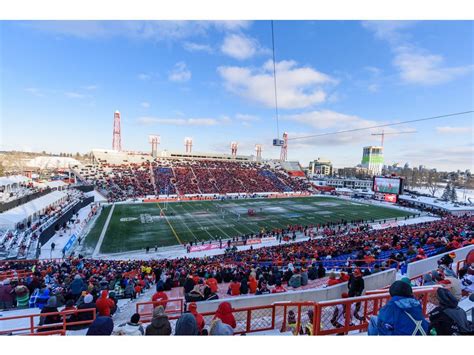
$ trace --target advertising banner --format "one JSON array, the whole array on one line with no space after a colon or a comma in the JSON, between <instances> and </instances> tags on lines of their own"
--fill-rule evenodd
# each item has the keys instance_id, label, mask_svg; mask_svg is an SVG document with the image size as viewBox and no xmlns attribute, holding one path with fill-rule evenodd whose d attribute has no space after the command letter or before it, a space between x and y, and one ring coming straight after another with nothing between
<instances>
[{"instance_id":1,"label":"advertising banner","mask_svg":"<svg viewBox=\"0 0 474 355\"><path fill-rule=\"evenodd\" d=\"M205 251L210 250L219 249L219 245L217 244L206 244L204 245L199 245L193 246L190 248L190 252L194 252Z\"/></svg>"}]
</instances>

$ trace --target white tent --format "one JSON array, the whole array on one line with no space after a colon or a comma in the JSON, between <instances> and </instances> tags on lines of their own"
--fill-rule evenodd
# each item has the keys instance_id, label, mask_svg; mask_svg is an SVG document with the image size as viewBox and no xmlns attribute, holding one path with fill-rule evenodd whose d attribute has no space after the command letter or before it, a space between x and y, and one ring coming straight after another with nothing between
<instances>
[{"instance_id":1,"label":"white tent","mask_svg":"<svg viewBox=\"0 0 474 355\"><path fill-rule=\"evenodd\" d=\"M25 221L26 220L42 211L48 207L65 200L67 197L67 193L60 191L54 191L44 196L40 197L22 205L2 213L0 213L0 229L4 229L15 228L17 224Z\"/></svg>"},{"instance_id":2,"label":"white tent","mask_svg":"<svg viewBox=\"0 0 474 355\"><path fill-rule=\"evenodd\" d=\"M25 176L21 175L15 175L11 176L6 176L0 177L0 186L9 186L26 182L30 181L30 179Z\"/></svg>"}]
</instances>

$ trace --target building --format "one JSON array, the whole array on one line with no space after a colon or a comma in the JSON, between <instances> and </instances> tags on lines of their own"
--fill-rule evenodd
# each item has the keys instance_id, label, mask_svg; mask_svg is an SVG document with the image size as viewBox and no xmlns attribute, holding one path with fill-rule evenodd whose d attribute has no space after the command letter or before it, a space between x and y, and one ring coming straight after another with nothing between
<instances>
[{"instance_id":1,"label":"building","mask_svg":"<svg viewBox=\"0 0 474 355\"><path fill-rule=\"evenodd\" d=\"M383 155L383 146L368 146L363 148L363 155L361 165L364 168L368 169L374 175L380 175L382 172L382 167L384 162Z\"/></svg>"},{"instance_id":2,"label":"building","mask_svg":"<svg viewBox=\"0 0 474 355\"><path fill-rule=\"evenodd\" d=\"M318 159L310 162L309 164L308 173L311 175L324 176L328 176L333 174L333 169L331 161L321 158L318 157Z\"/></svg>"}]
</instances>

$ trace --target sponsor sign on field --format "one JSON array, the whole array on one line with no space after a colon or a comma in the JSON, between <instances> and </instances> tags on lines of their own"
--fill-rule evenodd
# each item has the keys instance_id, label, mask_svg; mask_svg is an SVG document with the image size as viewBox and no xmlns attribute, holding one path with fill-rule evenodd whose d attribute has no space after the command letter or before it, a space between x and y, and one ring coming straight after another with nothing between
<instances>
[{"instance_id":1,"label":"sponsor sign on field","mask_svg":"<svg viewBox=\"0 0 474 355\"><path fill-rule=\"evenodd\" d=\"M190 252L194 252L205 251L209 250L218 249L219 247L219 245L215 244L207 244L203 245L199 245L193 246L190 248Z\"/></svg>"}]
</instances>

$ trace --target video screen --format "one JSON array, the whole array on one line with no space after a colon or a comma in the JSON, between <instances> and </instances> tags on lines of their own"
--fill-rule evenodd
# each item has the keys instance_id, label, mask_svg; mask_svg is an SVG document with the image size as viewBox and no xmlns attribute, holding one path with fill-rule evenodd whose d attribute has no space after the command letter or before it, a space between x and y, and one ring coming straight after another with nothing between
<instances>
[{"instance_id":1,"label":"video screen","mask_svg":"<svg viewBox=\"0 0 474 355\"><path fill-rule=\"evenodd\" d=\"M396 178L374 177L373 187L373 191L375 192L391 194L399 194L400 192L401 180L397 178Z\"/></svg>"}]
</instances>

